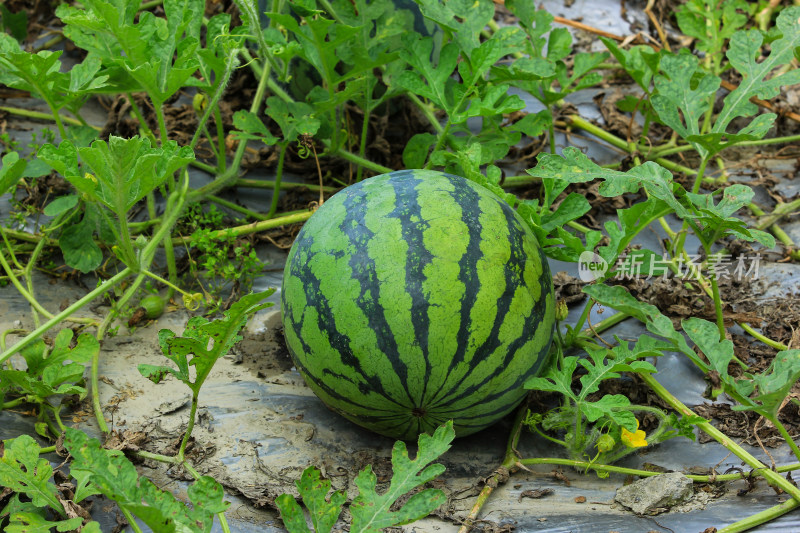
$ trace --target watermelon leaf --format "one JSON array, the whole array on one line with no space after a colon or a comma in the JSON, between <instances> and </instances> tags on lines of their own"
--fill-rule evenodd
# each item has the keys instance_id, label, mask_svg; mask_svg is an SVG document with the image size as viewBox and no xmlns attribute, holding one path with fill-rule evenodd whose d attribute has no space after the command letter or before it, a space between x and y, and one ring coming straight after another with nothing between
<instances>
[{"instance_id":1,"label":"watermelon leaf","mask_svg":"<svg viewBox=\"0 0 800 533\"><path fill-rule=\"evenodd\" d=\"M62 51L54 52L47 50L40 51L35 54L22 50L19 43L11 36L0 32L0 84L30 92L48 102L52 112L66 107L72 109L79 108L92 92L105 86L108 76L96 76L101 66L97 58L87 57L84 62L73 67L71 75L61 71L62 65L60 59Z\"/></svg>"},{"instance_id":2,"label":"watermelon leaf","mask_svg":"<svg viewBox=\"0 0 800 533\"><path fill-rule=\"evenodd\" d=\"M578 362L578 358L573 356L564 357L560 365L553 365L549 367L546 373L543 377L536 377L528 379L524 385L526 389L545 391L559 392L573 401L579 400L571 388L572 376L577 367Z\"/></svg>"},{"instance_id":3,"label":"watermelon leaf","mask_svg":"<svg viewBox=\"0 0 800 533\"><path fill-rule=\"evenodd\" d=\"M52 522L40 514L33 512L18 512L9 516L9 523L5 529L5 533L26 533L49 532L55 527L57 532L65 532L77 529L83 523L83 518L79 517ZM93 528L91 529L85 528L81 531L101 531L98 529ZM95 526L98 523L94 522Z\"/></svg>"},{"instance_id":4,"label":"watermelon leaf","mask_svg":"<svg viewBox=\"0 0 800 533\"><path fill-rule=\"evenodd\" d=\"M77 394L82 398L86 396L88 390L82 385L85 363L90 361L99 350L99 343L93 335L84 333L79 336L74 348L70 348L74 333L70 328L64 328L57 334L52 348L48 348L42 340L37 340L20 352L27 364L27 370L0 370L0 405L2 405L2 395L10 393L19 396L24 396L28 402L37 404L42 408L53 408L48 402L48 398L55 395Z\"/></svg>"},{"instance_id":5,"label":"watermelon leaf","mask_svg":"<svg viewBox=\"0 0 800 533\"><path fill-rule=\"evenodd\" d=\"M602 283L584 286L583 291L600 304L628 314L644 323L648 331L662 337L671 344L670 348L684 354L704 371L709 371L707 363L700 358L688 344L684 336L676 330L671 320L660 312L656 306L637 300L622 286L609 286ZM667 349L662 346L660 350Z\"/></svg>"},{"instance_id":6,"label":"watermelon leaf","mask_svg":"<svg viewBox=\"0 0 800 533\"><path fill-rule=\"evenodd\" d=\"M438 489L425 489L413 496L397 511L390 511L391 507L400 497L434 479L443 473L445 469L444 465L430 463L446 452L456 435L451 421L436 429L433 435L421 434L418 440L418 451L415 459L411 460L404 442L396 441L392 453L393 476L388 489L382 494L376 493L377 478L369 466L359 473L355 480L360 493L349 507L353 519L350 531L373 533L385 528L402 525L424 517L446 501L445 493Z\"/></svg>"},{"instance_id":7,"label":"watermelon leaf","mask_svg":"<svg viewBox=\"0 0 800 533\"><path fill-rule=\"evenodd\" d=\"M734 33L748 22L748 15L753 15L758 5L742 0L728 0L724 2L718 2L714 0L689 0L686 4L679 6L674 13L679 27L684 34L697 39L696 48L705 52L710 55L715 56L724 48L725 43Z\"/></svg>"},{"instance_id":8,"label":"watermelon leaf","mask_svg":"<svg viewBox=\"0 0 800 533\"><path fill-rule=\"evenodd\" d=\"M399 498L433 480L444 472L445 466L438 464L430 464L448 450L455 436L452 420L437 429L432 436L424 433L419 436L417 456L412 460L403 441L396 441L392 453L393 475L388 489L379 494L377 490L377 477L369 465L358 474L355 481L359 493L349 507L352 518L350 529L351 533L377 533L387 528L410 523L426 516L446 501L445 493L438 489L424 489L414 494L397 511L390 510ZM301 497L310 514L316 533L329 533L335 526L346 498L344 492L336 491L328 498L331 487L330 481L321 479L319 470L311 466L303 472L300 480L296 482ZM302 508L289 494L282 494L276 500L284 524L290 533L305 533L309 531Z\"/></svg>"},{"instance_id":9,"label":"watermelon leaf","mask_svg":"<svg viewBox=\"0 0 800 533\"><path fill-rule=\"evenodd\" d=\"M537 166L527 171L530 175L542 178L546 193L545 205L549 206L569 184L588 182L597 179L604 180L597 192L604 196L613 197L628 193L634 193L642 189L650 195L663 201L681 217L688 216L689 212L676 196L682 196L682 187L672 180L672 175L668 170L653 162L647 162L626 172L603 168L593 162L577 148L565 147L562 156L542 152L537 159Z\"/></svg>"},{"instance_id":10,"label":"watermelon leaf","mask_svg":"<svg viewBox=\"0 0 800 533\"><path fill-rule=\"evenodd\" d=\"M0 196L11 190L12 192L23 173L28 162L24 159L20 159L17 152L10 152L2 157L2 166L0 166Z\"/></svg>"},{"instance_id":11,"label":"watermelon leaf","mask_svg":"<svg viewBox=\"0 0 800 533\"><path fill-rule=\"evenodd\" d=\"M150 13L143 13L138 17L138 3L100 0L89 0L79 9L62 3L55 12L65 24L64 34L78 46L90 52L90 57L96 56L116 74L114 89L124 91L146 91L159 106L182 87L202 84L192 77L201 64L196 53L199 46L203 3L198 0L164 1L165 18L157 17Z\"/></svg>"},{"instance_id":12,"label":"watermelon leaf","mask_svg":"<svg viewBox=\"0 0 800 533\"><path fill-rule=\"evenodd\" d=\"M159 383L168 372L184 383L197 394L217 360L227 354L235 343L241 340L240 331L248 319L259 310L272 306L271 302L261 302L273 293L274 288L263 292L246 295L224 312L224 318L211 321L203 317L194 317L189 320L184 331L184 336L180 337L170 330L164 329L159 332L159 343L165 357L177 365L177 369L172 367L141 364L137 368L141 374L155 383ZM195 366L196 376L192 382L188 366Z\"/></svg>"},{"instance_id":13,"label":"watermelon leaf","mask_svg":"<svg viewBox=\"0 0 800 533\"><path fill-rule=\"evenodd\" d=\"M745 379L736 381L736 388L743 393L750 389L756 389L757 395L750 399L753 405L734 406L733 410L752 410L773 421L777 419L778 411L792 388L800 378L800 350L784 350L777 354L767 371L751 376L745 375L752 380L752 385Z\"/></svg>"},{"instance_id":14,"label":"watermelon leaf","mask_svg":"<svg viewBox=\"0 0 800 533\"><path fill-rule=\"evenodd\" d=\"M710 104L710 99L717 91L721 81L719 77L709 74L701 75L702 71L697 58L685 49L679 54L665 54L661 61L661 69L666 75L657 75L654 80L657 93L651 99L652 105L662 122L670 127L685 139L700 132L700 123ZM694 143L695 149L705 158L708 152L704 146ZM696 73L701 78L694 88L691 82Z\"/></svg>"},{"instance_id":15,"label":"watermelon leaf","mask_svg":"<svg viewBox=\"0 0 800 533\"><path fill-rule=\"evenodd\" d=\"M445 3L437 0L419 0L420 10L425 17L436 22L439 26L448 31L461 50L468 56L472 55L473 50L481 46L480 39L481 30L487 25L494 16L494 7L491 2L484 1L474 2L470 0L457 0ZM496 60L490 62L490 67Z\"/></svg>"},{"instance_id":16,"label":"watermelon leaf","mask_svg":"<svg viewBox=\"0 0 800 533\"><path fill-rule=\"evenodd\" d=\"M280 512L280 516L287 530L291 533L310 533L303 510L293 497L284 493L275 499L275 503ZM332 528L326 530L320 529L315 530L321 533L328 533ZM303 476L311 469L316 470L316 467L310 467L304 471ZM318 497L316 493L308 494L308 497L313 498ZM323 501L328 492L320 494ZM341 512L341 507L339 507L337 514ZM312 514L312 520L315 515Z\"/></svg>"},{"instance_id":17,"label":"watermelon leaf","mask_svg":"<svg viewBox=\"0 0 800 533\"><path fill-rule=\"evenodd\" d=\"M71 471L80 473L92 483L100 493L117 502L121 507L134 514L155 531L165 532L182 531L210 532L215 514L225 511L230 504L223 500L224 494L222 486L210 476L202 476L189 487L187 493L194 507L189 507L169 492L160 490L147 478L140 478L133 463L119 451L103 449L101 442L75 429L66 428L65 446L72 456Z\"/></svg>"},{"instance_id":18,"label":"watermelon leaf","mask_svg":"<svg viewBox=\"0 0 800 533\"><path fill-rule=\"evenodd\" d=\"M542 227L545 231L549 232L557 227L561 227L568 222L579 218L591 210L591 206L585 196L572 192L562 201L554 212L542 215Z\"/></svg>"},{"instance_id":19,"label":"watermelon leaf","mask_svg":"<svg viewBox=\"0 0 800 533\"><path fill-rule=\"evenodd\" d=\"M595 402L581 403L581 410L589 422L594 422L602 417L606 417L619 425L631 431L635 431L637 426L636 419L633 413L629 409L631 404L628 398L620 394L608 394L603 396Z\"/></svg>"},{"instance_id":20,"label":"watermelon leaf","mask_svg":"<svg viewBox=\"0 0 800 533\"><path fill-rule=\"evenodd\" d=\"M744 221L732 215L745 206L749 204L754 194L753 189L746 185L737 184L724 188L722 197L716 205L711 195L687 193L687 196L699 213L694 222L699 225L697 233L701 240L708 243L712 243L722 235L731 235L749 242L757 241L768 248L773 248L775 244L774 237L768 233L748 227Z\"/></svg>"},{"instance_id":21,"label":"watermelon leaf","mask_svg":"<svg viewBox=\"0 0 800 533\"><path fill-rule=\"evenodd\" d=\"M800 350L786 350L778 353L767 370L756 374L745 372L740 380L729 375L728 368L734 357L734 344L728 339L720 341L716 324L694 317L682 320L682 327L690 338L709 360L710 367L719 375L720 388L712 390L712 397L724 392L734 397L742 405L734 406L734 410L751 410L770 420L775 419L782 403L791 389L800 377ZM756 396L751 397L754 391Z\"/></svg>"},{"instance_id":22,"label":"watermelon leaf","mask_svg":"<svg viewBox=\"0 0 800 533\"><path fill-rule=\"evenodd\" d=\"M32 504L37 507L50 507L58 512L62 516L66 516L63 506L59 500L57 490L54 484L49 481L53 474L53 470L48 460L39 457L41 447L30 435L22 435L14 439L4 441L5 446L3 455L0 459L0 485L7 487L17 493L24 494L30 499Z\"/></svg>"},{"instance_id":23,"label":"watermelon leaf","mask_svg":"<svg viewBox=\"0 0 800 533\"><path fill-rule=\"evenodd\" d=\"M21 42L24 41L27 36L28 18L27 12L23 10L13 13L4 5L0 5L0 31L8 31L16 40Z\"/></svg>"},{"instance_id":24,"label":"watermelon leaf","mask_svg":"<svg viewBox=\"0 0 800 533\"><path fill-rule=\"evenodd\" d=\"M614 57L628 73L633 79L647 94L651 94L651 89L650 85L654 75L659 71L658 67L660 60L660 54L648 46L644 45L633 46L627 50L618 46L614 41L601 35L599 38Z\"/></svg>"},{"instance_id":25,"label":"watermelon leaf","mask_svg":"<svg viewBox=\"0 0 800 533\"><path fill-rule=\"evenodd\" d=\"M328 494L331 488L331 481L321 479L319 470L313 466L309 466L303 473L300 480L296 481L297 488L304 504L308 509L316 532L324 532L331 531L341 513L342 506L346 500L346 494L340 491L335 491L328 499ZM309 532L302 509L296 501L289 494L283 494L275 500L285 524L291 533Z\"/></svg>"},{"instance_id":26,"label":"watermelon leaf","mask_svg":"<svg viewBox=\"0 0 800 533\"><path fill-rule=\"evenodd\" d=\"M719 54L727 37L731 36L726 54L731 66L741 74L742 82L723 99L723 107L710 128L706 128L709 108L713 103L721 82L717 75L720 70L719 57L713 57L712 74L705 73L696 57L684 50L677 54L664 53L661 59L661 68L665 75L657 75L654 79L657 92L650 100L661 122L669 126L692 145L702 158L707 158L734 144L764 138L778 116L771 113L760 114L733 134L726 130L735 118L754 116L759 108L749 100L754 97L768 100L777 95L781 87L800 83L800 71L795 69L767 78L776 68L792 61L793 50L800 44L800 7L794 6L783 10L778 17L776 25L781 34L780 38L771 43L769 56L759 62L764 36L759 30L732 31L744 23L731 4L727 6L721 20L713 17L704 21L699 12L722 12L715 9L700 9L701 2L694 1L694 7L681 10L678 16L679 24L691 35L698 37L703 41L699 48L707 51L712 57Z\"/></svg>"},{"instance_id":27,"label":"watermelon leaf","mask_svg":"<svg viewBox=\"0 0 800 533\"><path fill-rule=\"evenodd\" d=\"M791 61L795 50L800 44L800 6L791 6L781 11L777 18L776 25L781 34L780 38L771 43L769 55L761 62L757 62L760 55L763 35L759 30L738 31L731 37L728 50L726 54L730 64L744 77L738 87L726 96L723 107L712 128L712 133L725 133L729 124L736 118L754 115L759 108L749 100L754 96L763 99L770 99L777 95L781 87L800 83L800 70L792 69L769 79L765 79L774 69Z\"/></svg>"},{"instance_id":28,"label":"watermelon leaf","mask_svg":"<svg viewBox=\"0 0 800 533\"><path fill-rule=\"evenodd\" d=\"M179 147L175 141L167 141L163 147L153 148L148 138L136 136L128 139L111 135L108 142L97 140L88 147L78 148L69 141L62 141L58 147L48 143L39 150L38 157L57 171L81 192L91 199L108 207L120 218L125 217L134 204L167 180L177 170L195 159L193 151L189 146ZM93 175L87 172L81 173L78 166L78 154Z\"/></svg>"},{"instance_id":29,"label":"watermelon leaf","mask_svg":"<svg viewBox=\"0 0 800 533\"><path fill-rule=\"evenodd\" d=\"M577 396L578 401L583 402L591 394L598 391L600 386L600 382L606 379L619 378L622 371L635 372L645 371L654 372L657 370L648 362L635 360L628 362L621 362L616 359L607 359L607 350L602 349L598 350L588 350L589 359L584 358L579 360L580 365L588 372L580 377L580 382L582 386L581 392ZM632 354L633 357L638 357L638 354Z\"/></svg>"}]
</instances>

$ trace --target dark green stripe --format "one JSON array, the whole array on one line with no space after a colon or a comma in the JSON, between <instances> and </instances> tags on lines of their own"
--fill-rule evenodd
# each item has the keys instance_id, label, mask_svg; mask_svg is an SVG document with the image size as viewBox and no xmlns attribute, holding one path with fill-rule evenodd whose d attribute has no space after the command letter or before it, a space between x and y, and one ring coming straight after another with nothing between
<instances>
[{"instance_id":1,"label":"dark green stripe","mask_svg":"<svg viewBox=\"0 0 800 533\"><path fill-rule=\"evenodd\" d=\"M356 302L366 317L370 328L375 333L378 352L385 355L390 363L394 372L402 382L404 392L413 405L414 400L409 393L408 371L402 360L394 355L398 353L398 346L394 335L385 315L386 309L380 305L381 293L381 284L377 277L375 260L370 256L368 246L375 236L374 232L369 229L366 224L349 224L350 220L365 220L370 206L370 192L363 187L357 189L354 194L347 196L344 202L344 207L349 216L338 227L348 238L353 250L349 263L354 277L361 285ZM354 362L360 368L359 357ZM363 358L367 354L357 354Z\"/></svg>"},{"instance_id":2,"label":"dark green stripe","mask_svg":"<svg viewBox=\"0 0 800 533\"><path fill-rule=\"evenodd\" d=\"M414 399L415 407L420 408L423 400L431 371L431 364L429 356L429 342L430 322L428 318L429 301L423 290L424 270L431 262L432 256L424 243L424 235L429 226L422 216L416 188L422 181L415 177L413 172L394 174L394 178L389 182L395 191L395 208L389 216L400 220L402 237L408 246L405 264L405 288L412 301L410 319L416 345L420 348L424 366L424 376L421 383L415 385L415 389L422 385L421 393Z\"/></svg>"}]
</instances>

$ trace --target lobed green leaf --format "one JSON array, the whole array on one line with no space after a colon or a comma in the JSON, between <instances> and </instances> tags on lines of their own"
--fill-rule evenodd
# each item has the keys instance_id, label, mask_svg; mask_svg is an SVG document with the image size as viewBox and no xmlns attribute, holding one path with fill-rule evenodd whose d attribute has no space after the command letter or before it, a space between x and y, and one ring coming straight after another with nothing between
<instances>
[{"instance_id":1,"label":"lobed green leaf","mask_svg":"<svg viewBox=\"0 0 800 533\"><path fill-rule=\"evenodd\" d=\"M445 470L444 466L430 463L447 451L455 435L451 421L436 430L433 435L421 434L418 440L418 451L415 459L410 459L405 445L401 440L395 443L392 454L393 475L388 489L382 495L376 492L377 478L369 466L358 474L356 483L360 493L349 507L352 516L351 531L377 533L385 528L401 525L422 518L446 501L443 492L437 489L428 489L411 498L399 510L391 511L391 507L399 497L438 477Z\"/></svg>"},{"instance_id":2,"label":"lobed green leaf","mask_svg":"<svg viewBox=\"0 0 800 533\"><path fill-rule=\"evenodd\" d=\"M48 460L39 457L41 448L35 440L29 435L22 435L14 439L4 441L4 452L0 460L0 485L28 497L33 505L40 508L50 507L62 516L67 516L58 497L58 491L54 484L49 481L53 474L53 470Z\"/></svg>"}]
</instances>

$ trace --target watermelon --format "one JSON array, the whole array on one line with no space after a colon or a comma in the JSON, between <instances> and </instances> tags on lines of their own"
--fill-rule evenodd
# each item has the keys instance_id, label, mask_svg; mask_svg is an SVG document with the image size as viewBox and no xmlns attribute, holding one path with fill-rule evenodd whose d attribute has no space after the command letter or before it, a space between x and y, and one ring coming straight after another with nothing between
<instances>
[{"instance_id":1,"label":"watermelon","mask_svg":"<svg viewBox=\"0 0 800 533\"><path fill-rule=\"evenodd\" d=\"M486 428L513 410L525 396L524 382L539 372L547 358L555 323L553 290L549 268L536 239L519 215L505 202L484 187L457 176L434 171L403 170L370 178L334 194L304 225L287 256L282 291L282 319L287 348L309 387L328 407L357 424L392 438L411 440L452 419L458 437Z\"/></svg>"}]
</instances>

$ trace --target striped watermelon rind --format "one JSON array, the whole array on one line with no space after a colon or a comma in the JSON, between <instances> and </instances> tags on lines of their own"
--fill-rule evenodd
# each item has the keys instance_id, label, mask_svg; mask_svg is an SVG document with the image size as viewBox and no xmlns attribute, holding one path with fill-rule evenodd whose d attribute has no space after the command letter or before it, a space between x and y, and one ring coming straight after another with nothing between
<instances>
[{"instance_id":1,"label":"striped watermelon rind","mask_svg":"<svg viewBox=\"0 0 800 533\"><path fill-rule=\"evenodd\" d=\"M329 407L355 423L390 437L410 440L452 419L458 437L486 428L513 410L525 396L524 381L536 375L546 361L555 325L552 283L547 262L532 232L510 206L488 190L461 177L433 171L407 170L376 176L349 187L334 195L308 220L297 237L287 259L282 290L282 317L287 345L297 368L313 391Z\"/></svg>"}]
</instances>

